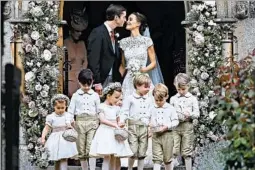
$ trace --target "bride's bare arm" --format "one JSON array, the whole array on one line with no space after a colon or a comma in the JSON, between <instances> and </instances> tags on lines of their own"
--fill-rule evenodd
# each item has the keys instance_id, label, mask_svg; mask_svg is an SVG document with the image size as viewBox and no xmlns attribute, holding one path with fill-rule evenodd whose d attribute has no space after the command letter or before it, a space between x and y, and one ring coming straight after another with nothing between
<instances>
[{"instance_id":1,"label":"bride's bare arm","mask_svg":"<svg viewBox=\"0 0 255 170\"><path fill-rule=\"evenodd\" d=\"M122 77L124 76L125 70L125 60L124 53L121 49L121 55L122 59L121 57L121 63L119 69L119 71Z\"/></svg>"},{"instance_id":2,"label":"bride's bare arm","mask_svg":"<svg viewBox=\"0 0 255 170\"><path fill-rule=\"evenodd\" d=\"M147 67L141 68L141 69L140 71L144 73L146 73L155 68L156 66L156 60L154 47L153 45L149 47L148 48L148 54L150 62L150 63Z\"/></svg>"}]
</instances>

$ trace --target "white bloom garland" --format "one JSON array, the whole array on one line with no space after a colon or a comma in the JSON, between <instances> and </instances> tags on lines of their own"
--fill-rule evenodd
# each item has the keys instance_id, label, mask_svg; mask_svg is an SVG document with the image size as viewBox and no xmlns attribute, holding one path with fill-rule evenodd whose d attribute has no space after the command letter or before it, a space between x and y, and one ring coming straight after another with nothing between
<instances>
[{"instance_id":1,"label":"white bloom garland","mask_svg":"<svg viewBox=\"0 0 255 170\"><path fill-rule=\"evenodd\" d=\"M199 101L200 111L200 116L198 120L194 120L195 132L196 135L195 140L195 154L197 154L199 146L204 146L213 141L217 141L223 133L221 125L214 120L215 116L216 116L214 111L213 104L210 100L214 95L215 82L217 79L217 70L222 63L221 48L222 31L220 26L214 22L217 12L215 5L216 4L204 2L194 3L191 10L187 15L187 20L195 22L187 29L189 36L189 40L191 47L188 52L189 60L189 67L190 75L192 79L191 84L191 92L197 95Z\"/></svg>"},{"instance_id":2,"label":"white bloom garland","mask_svg":"<svg viewBox=\"0 0 255 170\"><path fill-rule=\"evenodd\" d=\"M52 96L56 94L57 90L57 85L59 70L58 72L59 57L58 48L56 44L58 40L58 26L59 22L58 17L59 1L30 1L28 5L28 10L24 17L29 19L30 23L26 25L22 24L19 24L14 27L14 32L21 34L23 41L22 45L24 52L22 55L23 63L25 74L25 98L23 98L24 104L21 111L21 123L25 130L25 137L28 144L28 149L31 154L30 161L31 159L32 164L36 165L42 168L46 168L49 164L47 159L48 157L48 153L41 144L40 138L42 130L45 124L45 117L51 113L51 103L50 103Z\"/></svg>"}]
</instances>

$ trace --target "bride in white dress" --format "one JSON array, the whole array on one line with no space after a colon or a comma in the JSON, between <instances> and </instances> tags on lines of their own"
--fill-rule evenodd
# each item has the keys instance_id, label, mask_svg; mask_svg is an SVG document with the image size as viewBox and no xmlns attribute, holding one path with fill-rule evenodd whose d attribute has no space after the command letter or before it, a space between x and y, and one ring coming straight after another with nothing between
<instances>
[{"instance_id":1,"label":"bride in white dress","mask_svg":"<svg viewBox=\"0 0 255 170\"><path fill-rule=\"evenodd\" d=\"M132 72L128 69L129 63L136 62L140 65L140 72L145 73L151 73L155 74L156 73L154 68L159 65L157 63L153 43L151 38L146 36L142 36L147 27L146 18L145 16L137 12L134 12L128 17L126 29L131 31L131 36L120 40L119 44L122 51L122 60L121 65L119 70L123 77L127 70L122 86L123 100L128 96L132 94L135 89L134 89ZM151 164L152 155L151 150L151 140L149 140L148 152L148 156L145 160L145 164ZM121 162L122 166L127 167L127 159L122 159ZM157 73L162 77L160 70ZM155 88L152 84L151 89ZM157 76L150 76L153 77L159 77ZM161 81L163 83L163 77Z\"/></svg>"}]
</instances>

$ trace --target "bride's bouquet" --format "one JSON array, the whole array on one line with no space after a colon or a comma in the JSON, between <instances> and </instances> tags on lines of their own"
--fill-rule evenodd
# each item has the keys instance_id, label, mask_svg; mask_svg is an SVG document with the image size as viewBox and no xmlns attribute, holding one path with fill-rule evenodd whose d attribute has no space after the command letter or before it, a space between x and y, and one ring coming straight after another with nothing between
<instances>
[{"instance_id":1,"label":"bride's bouquet","mask_svg":"<svg viewBox=\"0 0 255 170\"><path fill-rule=\"evenodd\" d=\"M132 59L134 60L131 60L128 64L126 68L127 69L131 72L131 74L133 77L139 73L141 73L139 71L141 67L140 65L140 61L136 59Z\"/></svg>"}]
</instances>

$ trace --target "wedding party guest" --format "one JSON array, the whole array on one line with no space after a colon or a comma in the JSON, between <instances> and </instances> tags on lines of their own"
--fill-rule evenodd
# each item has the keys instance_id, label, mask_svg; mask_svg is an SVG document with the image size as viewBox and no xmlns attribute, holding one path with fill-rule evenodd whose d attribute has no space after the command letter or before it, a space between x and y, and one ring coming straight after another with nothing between
<instances>
[{"instance_id":1,"label":"wedding party guest","mask_svg":"<svg viewBox=\"0 0 255 170\"><path fill-rule=\"evenodd\" d=\"M90 155L96 157L104 157L102 168L104 170L111 170L120 169L120 165L116 163L116 158L133 156L133 154L129 147L125 145L124 141L118 141L115 137L114 130L119 128L117 121L118 111L119 113L120 107L116 105L120 98L121 94L121 84L117 82L115 83L111 83L106 86L103 91L103 96L105 99L105 101L99 105L99 111L100 125L92 142L90 151Z\"/></svg>"},{"instance_id":2,"label":"wedding party guest","mask_svg":"<svg viewBox=\"0 0 255 170\"><path fill-rule=\"evenodd\" d=\"M72 125L74 125L74 121L72 115L65 111L69 103L69 98L66 96L62 94L58 94L53 96L51 100L51 104L54 109L54 112L46 117L46 121L45 126L42 132L41 139L42 144L46 144L45 145L49 152L49 156L48 160L55 161L55 169L67 170L68 169L67 164L67 159L76 156L78 153L76 145L76 143L65 140L62 136L62 135L67 128L73 128ZM49 137L47 141L45 139L47 135L50 130L52 130L52 132Z\"/></svg>"},{"instance_id":3,"label":"wedding party guest","mask_svg":"<svg viewBox=\"0 0 255 170\"><path fill-rule=\"evenodd\" d=\"M127 72L124 78L122 87L123 89L123 97L124 99L135 91L133 84L133 77L131 67L131 63L135 62L140 67L137 71L141 72L142 73L147 73L151 71L156 67L156 63L155 52L152 39L149 37L142 36L147 27L147 21L146 17L142 14L137 12L133 12L135 13L130 14L127 21L126 28L128 30L132 33L129 37L121 39L119 44L122 51L122 57L121 64L119 69L122 76L123 76L127 68ZM147 63L148 59L150 64L148 66ZM151 86L151 91L153 88L153 86Z\"/></svg>"},{"instance_id":4,"label":"wedding party guest","mask_svg":"<svg viewBox=\"0 0 255 170\"><path fill-rule=\"evenodd\" d=\"M152 145L152 149L154 166L153 170L159 170L161 169L161 165L163 162L165 166L165 170L173 170L172 157L173 159L173 146L174 142L173 137L173 130L179 123L178 116L174 107L165 101L168 99L168 89L165 85L160 83L156 85L153 91L153 95L154 97L155 103L151 108L151 117Z\"/></svg>"},{"instance_id":5,"label":"wedding party guest","mask_svg":"<svg viewBox=\"0 0 255 170\"><path fill-rule=\"evenodd\" d=\"M83 69L86 69L88 65L87 56L87 50L84 41L80 39L81 36L83 31L87 28L88 24L88 19L84 13L84 10L73 9L72 13L71 14L71 20L69 24L70 31L69 32L69 37L64 40L64 45L67 49L68 53L68 62L70 65L70 69L68 72L68 97L72 97L73 93L77 91L80 88L78 80L78 76L79 72Z\"/></svg>"},{"instance_id":6,"label":"wedding party guest","mask_svg":"<svg viewBox=\"0 0 255 170\"><path fill-rule=\"evenodd\" d=\"M121 82L121 76L119 72L119 68L121 60L119 51L118 44L115 38L115 27L123 27L126 20L126 10L123 6L119 5L111 4L106 11L106 21L101 25L93 29L89 36L88 41L88 66L92 71L94 75L95 83L94 81L95 86L95 90L99 92L101 91L103 86L105 87L109 82Z\"/></svg>"},{"instance_id":7,"label":"wedding party guest","mask_svg":"<svg viewBox=\"0 0 255 170\"><path fill-rule=\"evenodd\" d=\"M98 113L99 112L100 98L98 94L91 88L93 83L93 74L90 69L84 69L80 71L78 77L80 88L72 96L70 104L68 108L68 112L76 116L76 120L75 127L78 133L77 146L79 152L78 157L80 159L82 170L88 170L88 158L89 160L89 164L90 170L95 170L96 166L96 158L90 158L89 154L91 143L99 124Z\"/></svg>"},{"instance_id":8,"label":"wedding party guest","mask_svg":"<svg viewBox=\"0 0 255 170\"><path fill-rule=\"evenodd\" d=\"M193 119L197 119L200 115L198 101L196 97L194 96L189 92L188 93L189 88L190 78L187 74L183 73L179 73L175 78L174 80L174 84L178 93L170 98L170 104L174 106L178 115L179 122L180 122L178 126L173 130L174 142L174 157L176 157L180 155L184 157L185 161L185 165L187 170L192 170L192 158L191 158L193 150L194 138Z\"/></svg>"},{"instance_id":9,"label":"wedding party guest","mask_svg":"<svg viewBox=\"0 0 255 170\"><path fill-rule=\"evenodd\" d=\"M152 97L150 97L148 93L150 89L151 81L150 77L146 73L141 73L136 75L134 79L133 84L136 90L130 95L123 100L123 105L121 109L120 116L120 126L124 125L124 121L128 120L128 132L129 130L128 142L134 155L128 160L128 170L132 170L135 159L138 159L138 170L142 170L144 167L144 159L146 156L146 152L148 148L148 140L149 136L148 127L150 120L151 115L150 114L150 107L153 103Z\"/></svg>"}]
</instances>

